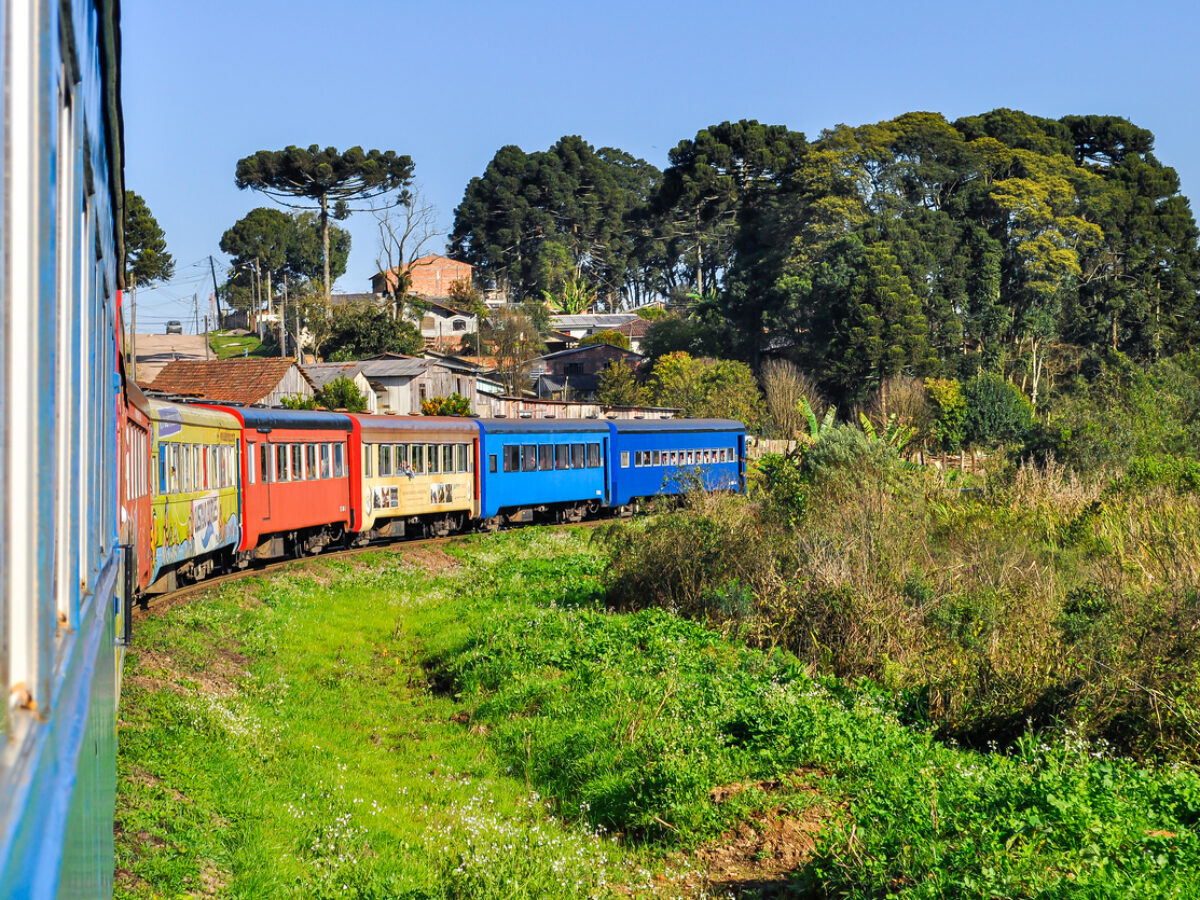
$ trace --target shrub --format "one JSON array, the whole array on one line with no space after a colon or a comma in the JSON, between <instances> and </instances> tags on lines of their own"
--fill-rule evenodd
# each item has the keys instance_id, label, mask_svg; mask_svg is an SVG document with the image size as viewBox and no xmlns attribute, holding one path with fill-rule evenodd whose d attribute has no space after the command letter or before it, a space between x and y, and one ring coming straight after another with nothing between
<instances>
[{"instance_id":1,"label":"shrub","mask_svg":"<svg viewBox=\"0 0 1200 900\"><path fill-rule=\"evenodd\" d=\"M1027 436L1032 422L1032 408L1026 399L1016 387L998 375L987 373L970 378L963 387L963 397L966 403L966 413L964 422L965 440L971 444L993 446L1021 441Z\"/></svg>"},{"instance_id":2,"label":"shrub","mask_svg":"<svg viewBox=\"0 0 1200 900\"><path fill-rule=\"evenodd\" d=\"M960 383L953 379L943 379L927 378L924 383L927 395L934 414L929 430L930 441L937 448L946 452L954 452L959 450L965 437L967 406Z\"/></svg>"},{"instance_id":3,"label":"shrub","mask_svg":"<svg viewBox=\"0 0 1200 900\"><path fill-rule=\"evenodd\" d=\"M422 401L422 414L428 416L445 416L466 417L471 415L470 401L455 392L447 397L433 398Z\"/></svg>"}]
</instances>

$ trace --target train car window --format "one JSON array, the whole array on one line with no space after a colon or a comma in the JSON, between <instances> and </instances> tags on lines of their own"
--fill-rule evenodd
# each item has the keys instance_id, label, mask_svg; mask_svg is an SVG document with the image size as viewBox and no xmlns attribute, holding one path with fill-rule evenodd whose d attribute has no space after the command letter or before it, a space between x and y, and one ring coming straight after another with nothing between
<instances>
[{"instance_id":1,"label":"train car window","mask_svg":"<svg viewBox=\"0 0 1200 900\"><path fill-rule=\"evenodd\" d=\"M601 467L600 443L589 443L587 446L587 466L590 468Z\"/></svg>"},{"instance_id":2,"label":"train car window","mask_svg":"<svg viewBox=\"0 0 1200 900\"><path fill-rule=\"evenodd\" d=\"M581 469L586 467L586 450L584 444L571 444L571 468L576 469Z\"/></svg>"},{"instance_id":3,"label":"train car window","mask_svg":"<svg viewBox=\"0 0 1200 900\"><path fill-rule=\"evenodd\" d=\"M489 462L488 469L489 473L497 473L497 458L496 454L489 454Z\"/></svg>"},{"instance_id":4,"label":"train car window","mask_svg":"<svg viewBox=\"0 0 1200 900\"><path fill-rule=\"evenodd\" d=\"M262 483L267 484L273 480L271 470L271 462L272 458L270 445L267 443L262 443L259 448L260 477Z\"/></svg>"},{"instance_id":5,"label":"train car window","mask_svg":"<svg viewBox=\"0 0 1200 900\"><path fill-rule=\"evenodd\" d=\"M168 483L166 475L167 471L166 450L165 446L160 445L158 458L157 481L156 489L158 494L163 494L167 493L167 485Z\"/></svg>"},{"instance_id":6,"label":"train car window","mask_svg":"<svg viewBox=\"0 0 1200 900\"><path fill-rule=\"evenodd\" d=\"M514 472L519 471L520 465L520 449L518 445L507 445L502 448L504 464L502 469L506 472Z\"/></svg>"},{"instance_id":7,"label":"train car window","mask_svg":"<svg viewBox=\"0 0 1200 900\"><path fill-rule=\"evenodd\" d=\"M276 482L286 482L290 480L289 465L289 449L287 444L277 444L275 448L275 478Z\"/></svg>"},{"instance_id":8,"label":"train car window","mask_svg":"<svg viewBox=\"0 0 1200 900\"><path fill-rule=\"evenodd\" d=\"M439 445L430 444L426 445L427 455L426 460L427 470L429 474L436 474L440 472L440 462Z\"/></svg>"},{"instance_id":9,"label":"train car window","mask_svg":"<svg viewBox=\"0 0 1200 900\"><path fill-rule=\"evenodd\" d=\"M542 471L549 471L554 469L553 449L553 445L548 444L538 445L538 468Z\"/></svg>"},{"instance_id":10,"label":"train car window","mask_svg":"<svg viewBox=\"0 0 1200 900\"><path fill-rule=\"evenodd\" d=\"M340 442L333 445L333 451L334 457L333 461L334 469L334 478L340 478L345 477L346 473L345 468L345 454L346 446Z\"/></svg>"},{"instance_id":11,"label":"train car window","mask_svg":"<svg viewBox=\"0 0 1200 900\"><path fill-rule=\"evenodd\" d=\"M536 445L521 445L521 468L522 472L537 471L537 449Z\"/></svg>"},{"instance_id":12,"label":"train car window","mask_svg":"<svg viewBox=\"0 0 1200 900\"><path fill-rule=\"evenodd\" d=\"M653 465L658 466L662 465L662 458L663 454L662 451L655 450L657 451L653 451Z\"/></svg>"},{"instance_id":13,"label":"train car window","mask_svg":"<svg viewBox=\"0 0 1200 900\"><path fill-rule=\"evenodd\" d=\"M627 450L620 453L620 466L623 468L628 468L630 465L630 454Z\"/></svg>"},{"instance_id":14,"label":"train car window","mask_svg":"<svg viewBox=\"0 0 1200 900\"><path fill-rule=\"evenodd\" d=\"M378 446L379 458L379 476L390 476L392 473L392 445L382 444Z\"/></svg>"},{"instance_id":15,"label":"train car window","mask_svg":"<svg viewBox=\"0 0 1200 900\"><path fill-rule=\"evenodd\" d=\"M394 446L394 455L395 467L397 474L402 473L409 460L408 444L398 444Z\"/></svg>"},{"instance_id":16,"label":"train car window","mask_svg":"<svg viewBox=\"0 0 1200 900\"><path fill-rule=\"evenodd\" d=\"M304 459L304 445L300 443L294 443L289 445L291 450L291 467L290 472L292 481L300 481L306 478L303 465ZM315 474L309 473L309 477L315 477Z\"/></svg>"},{"instance_id":17,"label":"train car window","mask_svg":"<svg viewBox=\"0 0 1200 900\"><path fill-rule=\"evenodd\" d=\"M372 461L374 446L367 444L363 444L363 471L364 477L372 477Z\"/></svg>"},{"instance_id":18,"label":"train car window","mask_svg":"<svg viewBox=\"0 0 1200 900\"><path fill-rule=\"evenodd\" d=\"M320 446L320 478L327 479L332 477L332 460L331 445L323 442Z\"/></svg>"},{"instance_id":19,"label":"train car window","mask_svg":"<svg viewBox=\"0 0 1200 900\"><path fill-rule=\"evenodd\" d=\"M471 472L469 448L469 444L456 444L456 468L458 472L463 473Z\"/></svg>"},{"instance_id":20,"label":"train car window","mask_svg":"<svg viewBox=\"0 0 1200 900\"><path fill-rule=\"evenodd\" d=\"M419 444L415 444L410 446L410 464L414 474L424 474L425 470L424 457L424 446Z\"/></svg>"},{"instance_id":21,"label":"train car window","mask_svg":"<svg viewBox=\"0 0 1200 900\"><path fill-rule=\"evenodd\" d=\"M446 473L451 473L455 472L455 456L454 445L450 444L442 445L442 471Z\"/></svg>"},{"instance_id":22,"label":"train car window","mask_svg":"<svg viewBox=\"0 0 1200 900\"><path fill-rule=\"evenodd\" d=\"M193 480L192 475L194 460L192 449L192 445L186 444L182 446L181 486L184 493L192 491Z\"/></svg>"},{"instance_id":23,"label":"train car window","mask_svg":"<svg viewBox=\"0 0 1200 900\"><path fill-rule=\"evenodd\" d=\"M303 461L303 475L297 458L293 458L293 472L294 480L307 480L316 478L317 468L317 445L310 443L294 445L302 449Z\"/></svg>"},{"instance_id":24,"label":"train car window","mask_svg":"<svg viewBox=\"0 0 1200 900\"><path fill-rule=\"evenodd\" d=\"M566 444L559 444L555 446L555 468L558 470L564 470L570 468L570 445Z\"/></svg>"}]
</instances>

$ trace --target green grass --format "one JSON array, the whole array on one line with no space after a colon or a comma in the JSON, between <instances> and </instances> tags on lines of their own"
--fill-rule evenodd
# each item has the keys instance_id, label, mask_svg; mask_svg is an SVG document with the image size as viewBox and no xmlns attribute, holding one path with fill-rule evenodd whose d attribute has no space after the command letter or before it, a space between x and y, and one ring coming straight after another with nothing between
<instances>
[{"instance_id":1,"label":"green grass","mask_svg":"<svg viewBox=\"0 0 1200 900\"><path fill-rule=\"evenodd\" d=\"M578 897L700 891L687 853L752 815L818 816L827 822L815 852L795 875L794 888L807 897L1191 897L1200 881L1200 779L1191 767L1151 768L1123 761L1082 743L1021 744L1015 754L981 754L945 746L900 724L888 697L809 676L792 655L751 649L657 609L621 616L603 608L605 561L584 532L526 530L449 545L459 567L428 575L387 554L311 566L298 573L215 593L141 624L127 673L122 712L118 817L118 895L135 897L211 893L242 897Z\"/></svg>"},{"instance_id":2,"label":"green grass","mask_svg":"<svg viewBox=\"0 0 1200 900\"><path fill-rule=\"evenodd\" d=\"M209 344L218 359L226 359L248 355L253 357L266 355L262 343L256 335L235 335L220 333L214 333L209 335Z\"/></svg>"}]
</instances>

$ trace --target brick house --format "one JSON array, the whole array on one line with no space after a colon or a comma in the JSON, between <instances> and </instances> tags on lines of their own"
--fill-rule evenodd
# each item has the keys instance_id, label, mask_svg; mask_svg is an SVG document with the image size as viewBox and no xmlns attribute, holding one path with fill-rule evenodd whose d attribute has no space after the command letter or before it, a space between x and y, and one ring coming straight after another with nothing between
<instances>
[{"instance_id":1,"label":"brick house","mask_svg":"<svg viewBox=\"0 0 1200 900\"><path fill-rule=\"evenodd\" d=\"M472 281L473 265L435 254L429 254L413 261L408 267L411 279L410 291L420 296L430 298L447 298L450 294L450 288L455 282L466 281L469 285ZM372 292L378 294L385 294L395 288L401 267L394 267L371 277Z\"/></svg>"}]
</instances>

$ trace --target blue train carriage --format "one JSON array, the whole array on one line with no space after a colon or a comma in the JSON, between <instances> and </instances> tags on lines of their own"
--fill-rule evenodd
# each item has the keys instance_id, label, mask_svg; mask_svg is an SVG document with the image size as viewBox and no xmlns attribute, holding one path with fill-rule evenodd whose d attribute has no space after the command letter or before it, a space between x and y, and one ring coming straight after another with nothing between
<instances>
[{"instance_id":1,"label":"blue train carriage","mask_svg":"<svg viewBox=\"0 0 1200 900\"><path fill-rule=\"evenodd\" d=\"M152 483L150 545L143 550L152 563L149 592L176 590L179 581L199 581L227 562L242 541L239 514L239 455L240 421L231 414L206 407L149 400L152 438L150 471Z\"/></svg>"},{"instance_id":2,"label":"blue train carriage","mask_svg":"<svg viewBox=\"0 0 1200 900\"><path fill-rule=\"evenodd\" d=\"M104 897L112 892L118 651L116 625L123 596L118 445L120 296L122 285L122 171L117 4L98 0L19 0L0 7L0 69L3 73L0 207L0 507L0 838L0 897Z\"/></svg>"},{"instance_id":3,"label":"blue train carriage","mask_svg":"<svg viewBox=\"0 0 1200 900\"><path fill-rule=\"evenodd\" d=\"M482 486L479 514L484 528L493 529L506 522L577 522L598 512L610 502L609 453L610 432L607 424L601 421L480 419Z\"/></svg>"},{"instance_id":4,"label":"blue train carriage","mask_svg":"<svg viewBox=\"0 0 1200 900\"><path fill-rule=\"evenodd\" d=\"M607 423L611 432L612 452L612 506L617 507L629 506L639 499L662 495L679 494L696 487L741 492L745 490L745 426L739 421L716 419L680 419L676 420L615 420Z\"/></svg>"}]
</instances>

